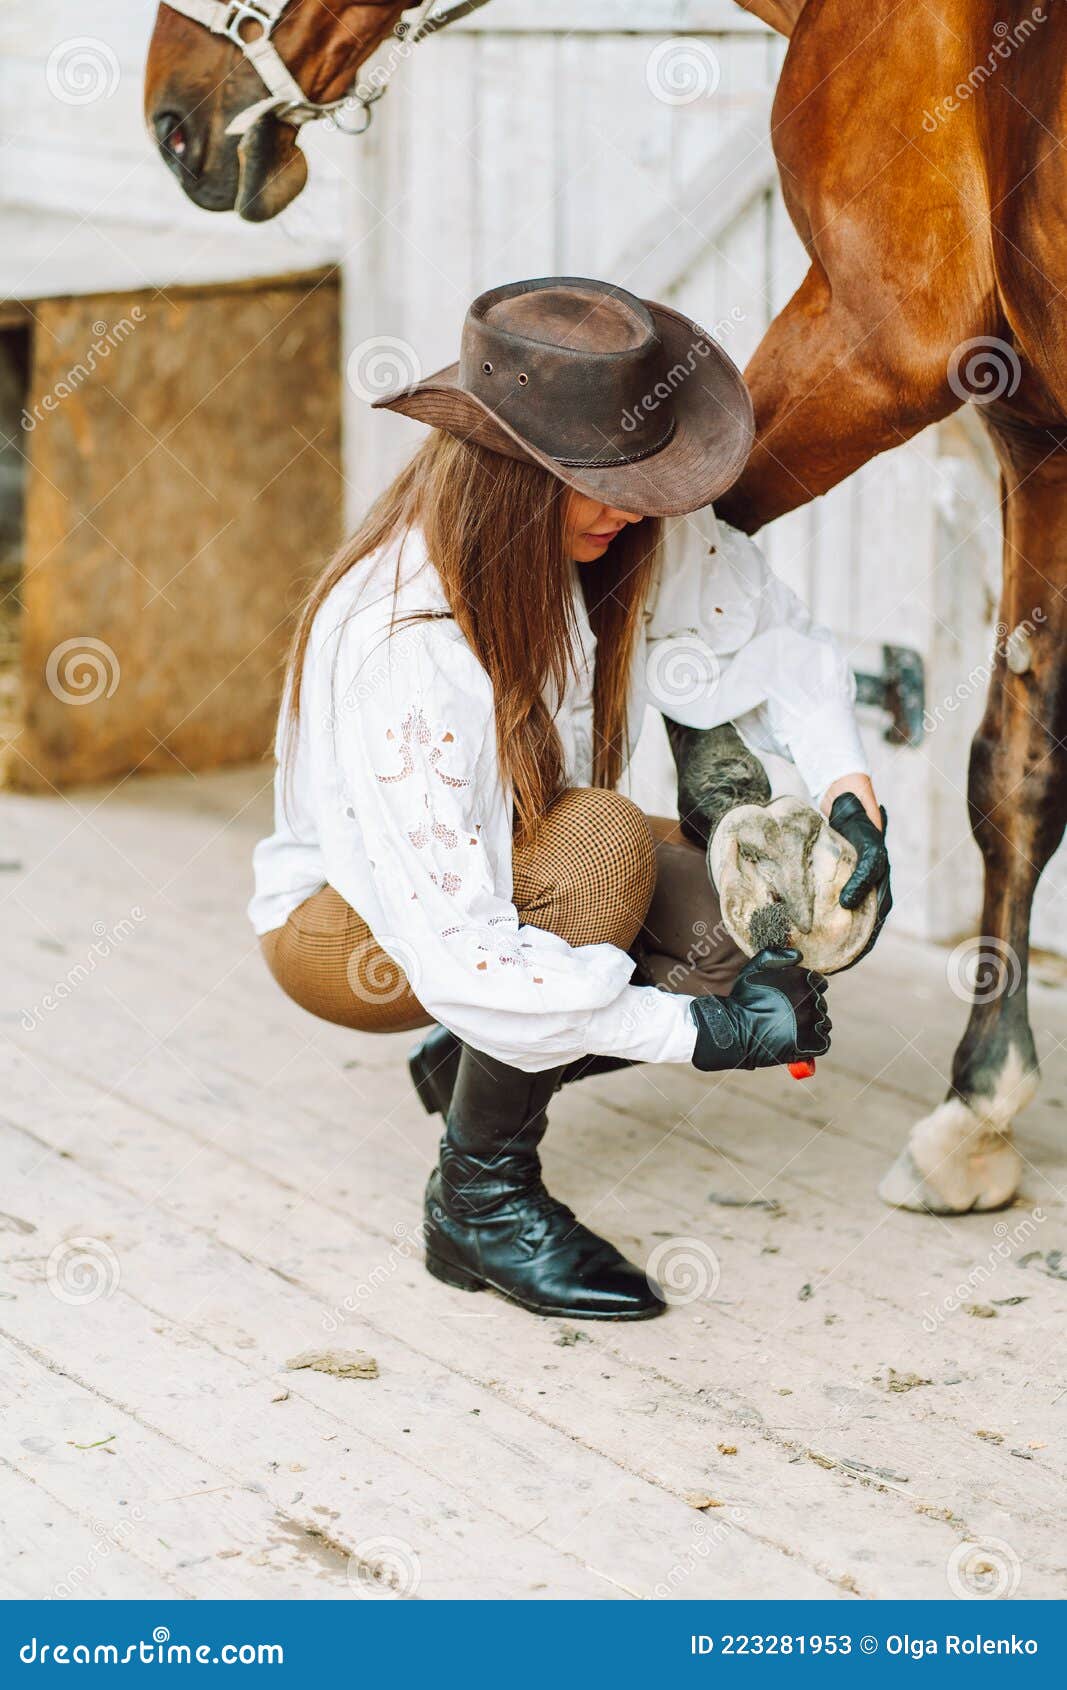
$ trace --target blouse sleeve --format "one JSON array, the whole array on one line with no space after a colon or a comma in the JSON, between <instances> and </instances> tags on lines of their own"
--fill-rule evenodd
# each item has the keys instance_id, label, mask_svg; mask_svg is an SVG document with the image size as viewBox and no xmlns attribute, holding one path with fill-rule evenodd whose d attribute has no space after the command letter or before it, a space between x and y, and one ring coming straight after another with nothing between
<instances>
[{"instance_id":1,"label":"blouse sleeve","mask_svg":"<svg viewBox=\"0 0 1067 1690\"><path fill-rule=\"evenodd\" d=\"M792 760L816 802L840 775L870 771L854 713L855 679L830 630L815 622L805 604L770 569L755 541L717 520L710 508L681 523L667 536L662 577L650 619L647 669L650 701L670 717L690 727L712 727L731 720L755 749L771 751Z\"/></svg>"},{"instance_id":2,"label":"blouse sleeve","mask_svg":"<svg viewBox=\"0 0 1067 1690\"><path fill-rule=\"evenodd\" d=\"M497 759L492 691L488 678L449 621L415 623L392 633L376 683L339 722L338 758L348 799L358 817L378 908L360 910L380 944L407 974L412 989L427 1012L475 1048L526 1071L539 1071L593 1052L647 1060L689 1060L696 1036L687 998L628 985L634 964L625 952L607 944L572 947L556 934L522 924L512 898L512 823L510 798L503 791ZM335 685L344 686L345 646L342 639Z\"/></svg>"}]
</instances>

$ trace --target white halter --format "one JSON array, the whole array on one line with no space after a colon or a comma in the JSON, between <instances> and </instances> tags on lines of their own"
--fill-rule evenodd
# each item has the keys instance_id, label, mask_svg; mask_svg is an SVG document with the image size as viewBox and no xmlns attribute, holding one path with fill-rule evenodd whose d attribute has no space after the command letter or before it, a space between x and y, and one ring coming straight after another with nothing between
<instances>
[{"instance_id":1,"label":"white halter","mask_svg":"<svg viewBox=\"0 0 1067 1690\"><path fill-rule=\"evenodd\" d=\"M373 104L380 98L400 63L399 57L374 75L372 85L364 89L357 81L344 97L328 102L315 102L306 96L270 38L292 0L162 0L165 5L234 43L250 62L269 92L266 98L241 111L228 125L227 134L242 135L268 110L295 126L329 115L339 122L338 113L353 102L361 109L360 126L346 129L347 133L362 134L370 124ZM423 0L407 9L418 12L409 26L398 26L397 37L411 47L436 30L480 8L488 0L461 0L436 17L429 16L439 0ZM258 32L249 40L243 32L246 26L255 26Z\"/></svg>"}]
</instances>

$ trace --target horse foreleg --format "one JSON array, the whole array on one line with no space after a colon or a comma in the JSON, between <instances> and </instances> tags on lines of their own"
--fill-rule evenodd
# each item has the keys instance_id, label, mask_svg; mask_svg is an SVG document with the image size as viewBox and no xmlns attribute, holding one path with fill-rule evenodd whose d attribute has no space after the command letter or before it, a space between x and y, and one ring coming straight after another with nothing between
<instances>
[{"instance_id":1,"label":"horse foreleg","mask_svg":"<svg viewBox=\"0 0 1067 1690\"><path fill-rule=\"evenodd\" d=\"M951 328L943 323L935 345L924 339L910 317L898 310L876 325L862 323L833 296L827 278L814 264L802 285L771 324L745 371L757 418L755 445L741 477L716 504L717 513L732 525L751 534L770 521L824 493L882 451L898 445L961 404L948 382L948 362L953 346L974 330L963 322Z\"/></svg>"},{"instance_id":2,"label":"horse foreleg","mask_svg":"<svg viewBox=\"0 0 1067 1690\"><path fill-rule=\"evenodd\" d=\"M970 824L984 860L985 890L980 934L968 956L973 1002L968 1027L956 1052L947 1100L913 1128L909 1144L883 1182L880 1195L893 1205L945 1213L992 1209L1010 1203L1020 1179L1021 1160L1011 1141L1012 1121L1037 1091L1038 1067L1027 1007L1028 938L1032 897L1043 869L1062 838L1067 817L1067 674L1064 655L1067 643L1067 430L1047 430L1002 413L987 416L1004 476L1005 504L1004 580L1000 616L1006 635L998 641L986 711L972 748L969 785Z\"/></svg>"},{"instance_id":3,"label":"horse foreleg","mask_svg":"<svg viewBox=\"0 0 1067 1690\"><path fill-rule=\"evenodd\" d=\"M688 728L665 717L665 725L678 776L678 808L681 831L689 839L706 849L719 821L729 810L744 804L766 804L771 798L771 785L761 761L747 748L731 723L707 730Z\"/></svg>"},{"instance_id":4,"label":"horse foreleg","mask_svg":"<svg viewBox=\"0 0 1067 1690\"><path fill-rule=\"evenodd\" d=\"M953 340L920 354L916 330L898 313L868 332L833 298L825 274L814 264L804 283L774 321L744 373L753 397L757 426L755 447L741 478L715 506L726 522L750 532L828 489L884 449L897 444L960 404L946 377ZM668 721L668 732L678 773L678 802L685 832L704 843L723 809L722 794L738 791L732 802L767 802L770 790L761 764L742 747L702 730L683 729Z\"/></svg>"}]
</instances>

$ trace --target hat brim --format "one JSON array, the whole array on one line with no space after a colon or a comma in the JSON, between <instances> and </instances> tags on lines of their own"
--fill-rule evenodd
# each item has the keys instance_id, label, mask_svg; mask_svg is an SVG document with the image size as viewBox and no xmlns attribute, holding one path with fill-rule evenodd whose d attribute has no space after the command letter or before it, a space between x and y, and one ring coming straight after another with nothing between
<instances>
[{"instance_id":1,"label":"hat brim","mask_svg":"<svg viewBox=\"0 0 1067 1690\"><path fill-rule=\"evenodd\" d=\"M718 343L681 314L662 304L644 301L656 323L665 350L666 394L643 396L648 410L669 398L673 404L676 425L670 441L656 453L629 464L591 468L563 464L533 445L459 382L459 363L454 363L412 385L374 401L374 407L393 410L464 439L521 460L537 462L575 490L606 505L648 516L681 516L710 505L736 481L751 451L754 432L753 406L741 372Z\"/></svg>"}]
</instances>

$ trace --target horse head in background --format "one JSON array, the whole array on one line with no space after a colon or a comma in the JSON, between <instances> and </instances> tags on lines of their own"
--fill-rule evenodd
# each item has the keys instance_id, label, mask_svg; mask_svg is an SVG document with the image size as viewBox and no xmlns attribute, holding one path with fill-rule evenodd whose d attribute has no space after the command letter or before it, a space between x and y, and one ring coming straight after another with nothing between
<instances>
[{"instance_id":1,"label":"horse head in background","mask_svg":"<svg viewBox=\"0 0 1067 1690\"><path fill-rule=\"evenodd\" d=\"M394 0L170 0L160 5L150 45L145 78L145 118L164 159L191 200L206 211L236 210L243 219L259 223L277 215L302 191L308 166L297 140L303 122L334 114L340 126L350 106L365 119L384 82L364 90L353 87L361 65L397 27L407 6ZM407 36L409 42L423 32L421 16Z\"/></svg>"}]
</instances>

